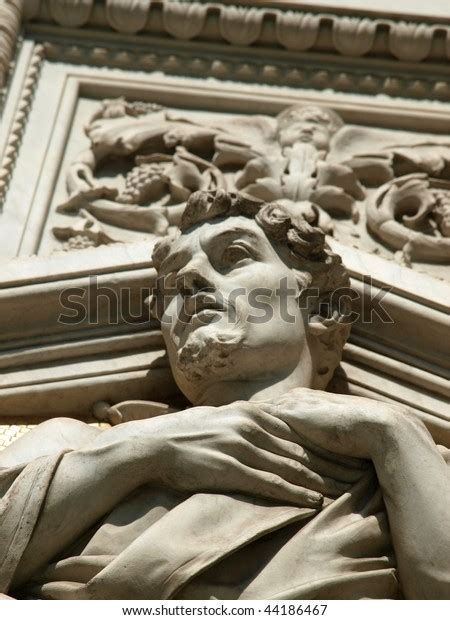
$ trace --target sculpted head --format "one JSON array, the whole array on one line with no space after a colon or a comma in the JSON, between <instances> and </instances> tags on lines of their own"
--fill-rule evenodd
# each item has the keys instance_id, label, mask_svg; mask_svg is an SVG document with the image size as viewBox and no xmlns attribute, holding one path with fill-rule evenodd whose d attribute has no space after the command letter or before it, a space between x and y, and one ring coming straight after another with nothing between
<instances>
[{"instance_id":1,"label":"sculpted head","mask_svg":"<svg viewBox=\"0 0 450 620\"><path fill-rule=\"evenodd\" d=\"M333 111L325 107L310 105L293 105L282 111L277 118L277 125L278 139L282 147L292 146L299 142L308 143L313 145L319 150L329 151L330 142L333 135L343 126L343 122L339 116Z\"/></svg>"},{"instance_id":2,"label":"sculpted head","mask_svg":"<svg viewBox=\"0 0 450 620\"><path fill-rule=\"evenodd\" d=\"M251 399L270 392L300 387L325 388L339 362L349 328L344 317L348 314L333 291L349 286L348 276L339 259L327 246L323 232L308 223L308 206L314 218L313 205L303 205L302 214L297 216L287 205L266 204L241 195L219 191L192 193L185 210L180 231L159 241L153 253L154 264L158 272L158 283L152 306L160 321L175 381L193 404L220 404L221 400Z\"/></svg>"}]
</instances>

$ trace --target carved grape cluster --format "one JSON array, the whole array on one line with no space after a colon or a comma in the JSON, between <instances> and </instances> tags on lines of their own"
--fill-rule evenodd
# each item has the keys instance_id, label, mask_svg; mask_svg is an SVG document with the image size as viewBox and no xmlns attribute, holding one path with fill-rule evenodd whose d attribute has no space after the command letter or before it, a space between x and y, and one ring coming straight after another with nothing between
<instances>
[{"instance_id":1,"label":"carved grape cluster","mask_svg":"<svg viewBox=\"0 0 450 620\"><path fill-rule=\"evenodd\" d=\"M165 178L165 165L161 163L153 162L151 163L141 163L133 167L126 176L125 181L125 188L118 197L118 201L127 204L142 204L146 200L148 191L155 178L161 179Z\"/></svg>"},{"instance_id":2,"label":"carved grape cluster","mask_svg":"<svg viewBox=\"0 0 450 620\"><path fill-rule=\"evenodd\" d=\"M95 247L99 244L94 240L85 235L80 234L69 238L68 240L61 243L61 249L65 251L77 250L84 249L92 247Z\"/></svg>"},{"instance_id":3,"label":"carved grape cluster","mask_svg":"<svg viewBox=\"0 0 450 620\"><path fill-rule=\"evenodd\" d=\"M437 224L439 230L443 237L450 237L450 191L446 190L434 190L434 194L436 201L436 205L433 211L434 218Z\"/></svg>"}]
</instances>

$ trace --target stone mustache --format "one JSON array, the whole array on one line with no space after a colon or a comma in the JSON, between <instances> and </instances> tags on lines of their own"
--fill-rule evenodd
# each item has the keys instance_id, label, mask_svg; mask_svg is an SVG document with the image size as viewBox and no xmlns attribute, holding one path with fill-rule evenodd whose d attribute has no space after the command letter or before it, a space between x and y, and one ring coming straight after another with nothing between
<instances>
[{"instance_id":1,"label":"stone mustache","mask_svg":"<svg viewBox=\"0 0 450 620\"><path fill-rule=\"evenodd\" d=\"M41 424L0 453L0 591L9 596L57 599L269 599L450 598L450 486L449 482L450 426L446 420L425 413L421 419L407 407L324 391L338 363L349 328L335 292L348 287L348 275L340 260L327 246L324 233L297 209L295 201L266 203L244 195L219 191L192 193L180 218L180 228L157 243L153 257L159 276L153 309L159 317L174 378L191 405L184 410L156 415L151 404L140 403L140 416L147 410L148 417L100 430L75 420L55 419ZM272 297L273 319L267 324L249 323L247 296L240 296L233 309L239 320L228 321L229 305L211 306L208 291L220 291L225 299L237 287L249 290L262 285L274 291L283 277L298 293L287 300L295 322L282 321L279 298ZM319 288L319 300L301 303L310 287ZM132 405L126 403L115 408L133 417ZM169 281L178 293L167 298L164 288ZM180 307L191 320L180 320Z\"/></svg>"}]
</instances>

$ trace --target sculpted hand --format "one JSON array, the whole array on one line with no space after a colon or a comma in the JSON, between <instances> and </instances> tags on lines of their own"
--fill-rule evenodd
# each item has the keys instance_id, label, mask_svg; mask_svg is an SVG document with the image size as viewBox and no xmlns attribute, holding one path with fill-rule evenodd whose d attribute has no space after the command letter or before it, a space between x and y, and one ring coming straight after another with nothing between
<instances>
[{"instance_id":1,"label":"sculpted hand","mask_svg":"<svg viewBox=\"0 0 450 620\"><path fill-rule=\"evenodd\" d=\"M286 422L263 410L259 405L240 401L230 405L219 407L197 407L163 417L165 429L159 435L161 442L161 457L159 461L162 482L173 488L189 491L209 490L219 492L240 492L308 507L320 507L324 495L331 497L340 496L362 473L353 465L332 463L297 444L296 435Z\"/></svg>"},{"instance_id":2,"label":"sculpted hand","mask_svg":"<svg viewBox=\"0 0 450 620\"><path fill-rule=\"evenodd\" d=\"M305 388L299 388L291 391L271 405L263 407L266 411L278 417L290 426L299 436L300 442L323 451L352 458L354 463L358 463L355 459L370 459L383 448L383 444L388 435L388 430L395 424L401 423L404 411L402 407L359 397L321 392Z\"/></svg>"}]
</instances>

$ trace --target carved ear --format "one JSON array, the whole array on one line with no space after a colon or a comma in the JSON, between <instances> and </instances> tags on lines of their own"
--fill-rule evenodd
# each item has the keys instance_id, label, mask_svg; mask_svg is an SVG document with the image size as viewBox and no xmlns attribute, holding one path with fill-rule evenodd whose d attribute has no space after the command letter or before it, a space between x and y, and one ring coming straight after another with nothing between
<instances>
[{"instance_id":1,"label":"carved ear","mask_svg":"<svg viewBox=\"0 0 450 620\"><path fill-rule=\"evenodd\" d=\"M348 295L337 295L334 290L313 300L309 310L308 332L315 339L317 350L317 360L315 388L324 389L331 378L342 357L342 350L350 330L351 306L351 301Z\"/></svg>"}]
</instances>

